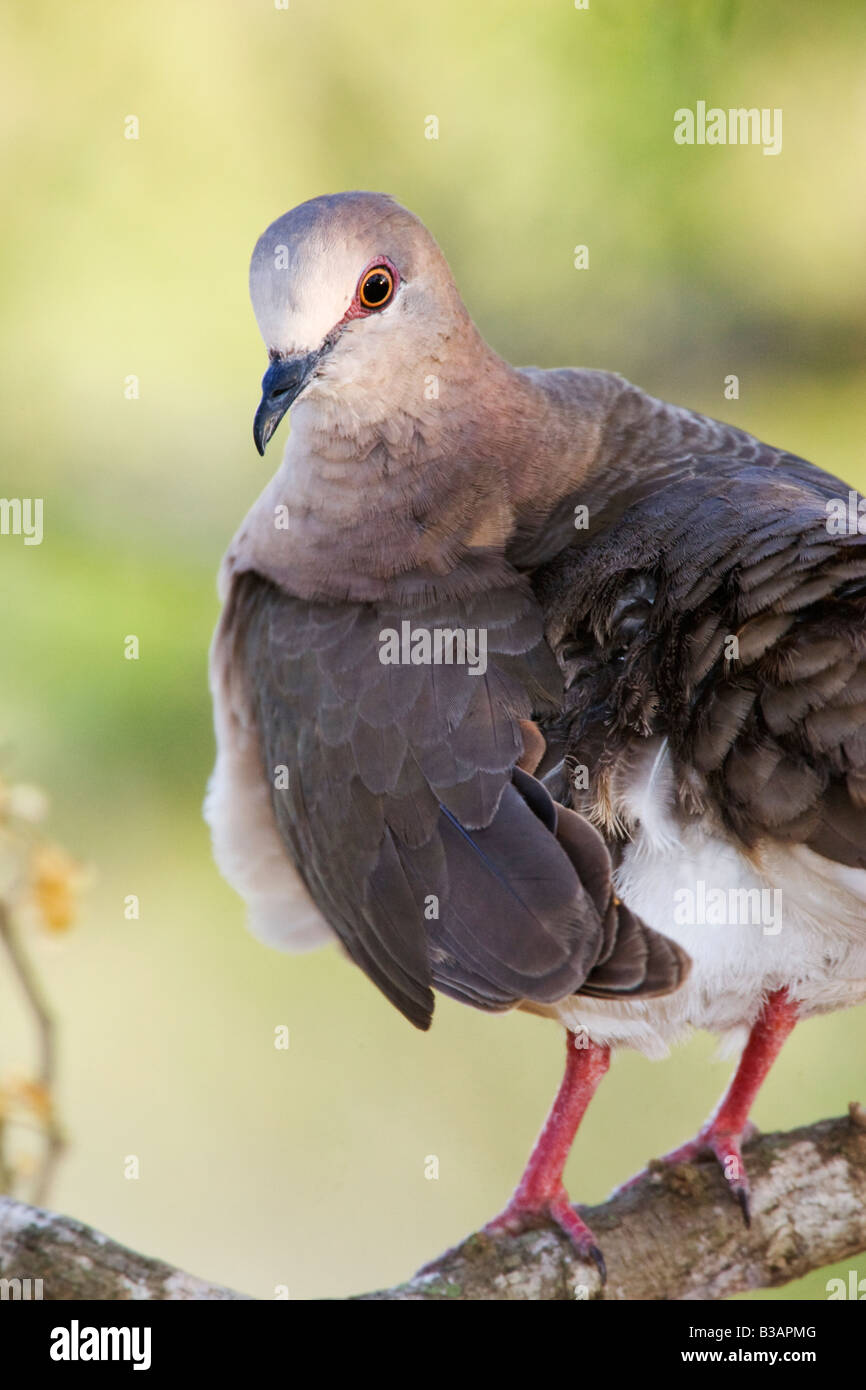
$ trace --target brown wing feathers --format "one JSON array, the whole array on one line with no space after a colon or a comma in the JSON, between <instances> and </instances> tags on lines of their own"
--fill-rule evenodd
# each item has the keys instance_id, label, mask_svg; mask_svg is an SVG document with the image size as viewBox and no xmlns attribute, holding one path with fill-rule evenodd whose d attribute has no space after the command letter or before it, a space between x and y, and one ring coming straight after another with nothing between
<instances>
[{"instance_id":1,"label":"brown wing feathers","mask_svg":"<svg viewBox=\"0 0 866 1390\"><path fill-rule=\"evenodd\" d=\"M602 531L579 552L556 562L538 577L538 589L558 635L569 682L570 738L586 763L597 748L596 770L632 737L651 731L667 734L679 781L682 810L710 808L749 847L765 836L804 843L830 860L866 868L866 536L828 534L826 501L848 494L843 484L798 459L766 449L763 460L745 467L735 458L709 461L704 471L624 510L614 534ZM634 632L624 632L617 605L641 583L652 585L654 600Z\"/></svg>"},{"instance_id":2,"label":"brown wing feathers","mask_svg":"<svg viewBox=\"0 0 866 1390\"><path fill-rule=\"evenodd\" d=\"M386 665L379 660L381 631L400 627L406 606L318 604L292 597L252 572L236 578L229 619L255 713L277 827L312 895L358 965L415 1025L428 1027L433 1008L432 987L487 1010L505 1009L524 999L547 1004L585 987L595 993L657 992L677 987L688 966L682 953L638 922L613 896L607 852L597 832L553 801L539 782L518 766L528 744L520 725L540 709L552 715L561 697L561 678L543 636L541 614L524 580L467 596L430 601L433 580L412 610L412 627L484 629L487 643L487 671L472 675L465 665Z\"/></svg>"}]
</instances>

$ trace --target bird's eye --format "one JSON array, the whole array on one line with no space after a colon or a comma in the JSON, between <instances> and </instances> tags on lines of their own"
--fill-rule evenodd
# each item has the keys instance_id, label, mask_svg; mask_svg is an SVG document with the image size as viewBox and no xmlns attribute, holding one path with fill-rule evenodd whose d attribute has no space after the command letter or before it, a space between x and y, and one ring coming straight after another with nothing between
<instances>
[{"instance_id":1,"label":"bird's eye","mask_svg":"<svg viewBox=\"0 0 866 1390\"><path fill-rule=\"evenodd\" d=\"M363 308L373 310L381 309L390 301L394 292L394 277L387 266L376 266L370 270L363 276L359 288L359 302Z\"/></svg>"}]
</instances>

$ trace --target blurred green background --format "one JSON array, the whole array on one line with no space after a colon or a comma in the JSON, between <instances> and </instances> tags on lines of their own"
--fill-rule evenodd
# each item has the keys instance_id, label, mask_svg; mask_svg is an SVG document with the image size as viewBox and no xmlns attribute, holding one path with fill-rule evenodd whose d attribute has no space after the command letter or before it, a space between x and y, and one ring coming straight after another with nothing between
<instances>
[{"instance_id":1,"label":"blurred green background","mask_svg":"<svg viewBox=\"0 0 866 1390\"><path fill-rule=\"evenodd\" d=\"M50 1202L138 1248L261 1297L286 1284L292 1297L347 1294L396 1281L499 1210L517 1177L560 1074L559 1030L524 1016L491 1019L442 1000L431 1035L417 1035L334 950L294 959L269 952L244 933L241 905L214 870L199 809L213 753L205 670L220 553L275 462L258 460L250 434L265 357L246 298L247 257L272 218L314 194L349 188L386 189L417 212L439 238L481 331L511 361L612 367L658 394L732 420L866 487L866 177L866 9L849 3L600 3L581 13L570 0L437 0L436 4L372 0L184 0L7 4L0 13L3 218L1 267L3 495L45 498L44 544L0 538L3 594L0 775L42 783L53 797L51 831L95 870L78 925L68 936L28 938L61 1024L61 1104L71 1139ZM696 1130L728 1076L703 1036L661 1065L622 1055L589 1114L567 1170L574 1200L597 1201L636 1168ZM839 1112L864 1091L865 1009L803 1024L787 1047L755 1109L762 1128L787 1127ZM783 108L783 153L774 159L753 148L675 146L673 110L696 103ZM0 966L0 1070L32 1065L26 1020ZM791 1287L782 1295L821 1299L829 1270ZM123 898L140 894L141 920L124 920ZM123 660L123 638L139 635L140 661ZM573 247L590 246L590 270L573 269ZM740 400L723 399L726 374L740 375ZM140 1179L123 1178L127 1154L140 1157ZM290 1050L272 1046L278 1024L290 1027ZM439 1156L439 1181L425 1180L425 1156ZM140 377L140 399L124 399L127 375ZM140 118L140 140L123 138L129 114ZM424 139L429 114L439 116L439 140Z\"/></svg>"}]
</instances>

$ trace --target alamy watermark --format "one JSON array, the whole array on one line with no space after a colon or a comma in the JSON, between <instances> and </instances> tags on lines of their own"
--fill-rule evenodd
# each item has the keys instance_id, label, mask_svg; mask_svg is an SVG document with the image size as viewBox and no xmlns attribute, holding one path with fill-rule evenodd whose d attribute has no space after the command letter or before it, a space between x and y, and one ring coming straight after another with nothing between
<instances>
[{"instance_id":1,"label":"alamy watermark","mask_svg":"<svg viewBox=\"0 0 866 1390\"><path fill-rule=\"evenodd\" d=\"M866 1301L866 1278L861 1278L856 1269L849 1269L847 1281L839 1277L829 1279L825 1285L828 1301L843 1300Z\"/></svg>"},{"instance_id":2,"label":"alamy watermark","mask_svg":"<svg viewBox=\"0 0 866 1390\"><path fill-rule=\"evenodd\" d=\"M148 1370L151 1365L151 1351L152 1329L146 1326L117 1326L113 1327L81 1325L78 1319L72 1319L69 1326L59 1325L52 1329L49 1356L53 1361L94 1361L131 1362L133 1371Z\"/></svg>"},{"instance_id":3,"label":"alamy watermark","mask_svg":"<svg viewBox=\"0 0 866 1390\"><path fill-rule=\"evenodd\" d=\"M782 149L782 108L730 108L708 107L705 101L699 100L694 111L689 108L679 108L674 113L674 141L681 145L761 145L764 155L778 155Z\"/></svg>"},{"instance_id":4,"label":"alamy watermark","mask_svg":"<svg viewBox=\"0 0 866 1390\"><path fill-rule=\"evenodd\" d=\"M829 536L858 535L866 535L866 499L853 489L849 491L847 499L831 498L825 502L826 528Z\"/></svg>"},{"instance_id":5,"label":"alamy watermark","mask_svg":"<svg viewBox=\"0 0 866 1390\"><path fill-rule=\"evenodd\" d=\"M470 675L483 675L487 668L487 631L483 628L413 628L409 620L402 620L400 629L386 628L379 632L379 659L382 664L397 665L466 665Z\"/></svg>"},{"instance_id":6,"label":"alamy watermark","mask_svg":"<svg viewBox=\"0 0 866 1390\"><path fill-rule=\"evenodd\" d=\"M0 498L0 536L23 536L25 545L38 545L42 543L43 535L43 498Z\"/></svg>"},{"instance_id":7,"label":"alamy watermark","mask_svg":"<svg viewBox=\"0 0 866 1390\"><path fill-rule=\"evenodd\" d=\"M32 1300L40 1302L43 1298L43 1281L40 1277L36 1279L26 1278L0 1278L0 1301L27 1301Z\"/></svg>"},{"instance_id":8,"label":"alamy watermark","mask_svg":"<svg viewBox=\"0 0 866 1390\"><path fill-rule=\"evenodd\" d=\"M760 925L764 935L776 935L782 930L782 890L777 888L730 888L708 887L703 879L696 881L694 888L676 889L674 895L674 924L681 926L725 926Z\"/></svg>"}]
</instances>

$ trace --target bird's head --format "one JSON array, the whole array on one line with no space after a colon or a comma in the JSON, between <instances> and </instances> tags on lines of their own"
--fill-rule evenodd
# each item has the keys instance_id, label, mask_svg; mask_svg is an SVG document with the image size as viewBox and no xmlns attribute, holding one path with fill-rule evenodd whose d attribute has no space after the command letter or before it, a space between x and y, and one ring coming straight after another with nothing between
<instances>
[{"instance_id":1,"label":"bird's head","mask_svg":"<svg viewBox=\"0 0 866 1390\"><path fill-rule=\"evenodd\" d=\"M271 224L258 241L251 260L250 290L253 307L270 359L254 424L254 441L261 454L288 408L301 396L326 410L348 412L354 422L387 418L398 405L410 412L429 397L437 365L459 339L475 333L441 252L422 222L388 196L364 191L317 197L296 207Z\"/></svg>"}]
</instances>

